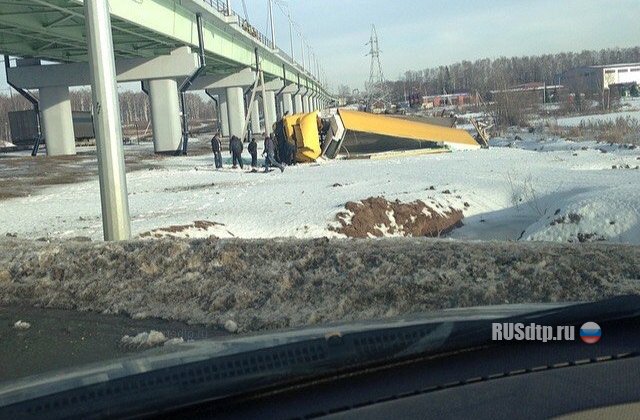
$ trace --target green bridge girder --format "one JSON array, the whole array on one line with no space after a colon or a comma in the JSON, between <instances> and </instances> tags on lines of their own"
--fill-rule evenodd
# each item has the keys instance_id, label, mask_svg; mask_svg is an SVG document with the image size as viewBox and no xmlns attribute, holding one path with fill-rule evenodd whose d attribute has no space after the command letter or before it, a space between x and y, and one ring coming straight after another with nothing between
<instances>
[{"instance_id":1,"label":"green bridge girder","mask_svg":"<svg viewBox=\"0 0 640 420\"><path fill-rule=\"evenodd\" d=\"M198 41L196 13L201 12L203 20L203 32L208 74L230 74L250 66L255 66L255 47L262 60L262 67L268 79L285 76L289 82L297 83L299 74L301 84L329 97L326 91L314 77L299 68L282 55L263 44L236 24L227 22L225 17L203 0L109 0L115 57L151 57L168 53L177 47L188 45L197 51ZM80 62L87 61L83 7L83 0L0 0L0 53L16 56L63 62Z\"/></svg>"}]
</instances>

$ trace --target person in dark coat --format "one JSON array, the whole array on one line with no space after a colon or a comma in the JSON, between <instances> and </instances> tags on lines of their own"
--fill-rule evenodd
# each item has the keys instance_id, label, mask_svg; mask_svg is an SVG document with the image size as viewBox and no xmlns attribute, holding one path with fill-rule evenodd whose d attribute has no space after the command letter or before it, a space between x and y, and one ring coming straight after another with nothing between
<instances>
[{"instance_id":1,"label":"person in dark coat","mask_svg":"<svg viewBox=\"0 0 640 420\"><path fill-rule=\"evenodd\" d=\"M248 146L248 150L251 156L251 166L253 171L256 171L257 169L258 164L257 145L255 138L252 138L251 141Z\"/></svg>"},{"instance_id":2,"label":"person in dark coat","mask_svg":"<svg viewBox=\"0 0 640 420\"><path fill-rule=\"evenodd\" d=\"M268 172L270 166L275 166L279 168L284 173L284 165L276 161L275 156L275 151L276 145L272 137L266 135L265 139L263 155L266 155L265 164L265 172Z\"/></svg>"},{"instance_id":3,"label":"person in dark coat","mask_svg":"<svg viewBox=\"0 0 640 420\"><path fill-rule=\"evenodd\" d=\"M236 135L232 136L229 144L230 150L232 156L233 166L234 170L239 165L242 170L243 168L243 162L241 154L243 150L243 146L242 142Z\"/></svg>"},{"instance_id":4,"label":"person in dark coat","mask_svg":"<svg viewBox=\"0 0 640 420\"><path fill-rule=\"evenodd\" d=\"M216 133L214 137L213 137L211 141L211 145L214 156L215 168L219 169L223 167L222 160L222 153L221 155L222 147L220 137L220 133Z\"/></svg>"},{"instance_id":5,"label":"person in dark coat","mask_svg":"<svg viewBox=\"0 0 640 420\"><path fill-rule=\"evenodd\" d=\"M296 165L297 163L297 145L295 141L291 142L287 142L289 155L289 160L288 164L291 165Z\"/></svg>"}]
</instances>

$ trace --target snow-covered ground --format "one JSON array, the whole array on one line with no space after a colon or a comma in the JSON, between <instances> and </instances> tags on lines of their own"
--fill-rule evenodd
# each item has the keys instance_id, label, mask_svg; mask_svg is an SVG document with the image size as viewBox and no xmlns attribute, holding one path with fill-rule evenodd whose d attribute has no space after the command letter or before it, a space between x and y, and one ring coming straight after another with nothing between
<instances>
[{"instance_id":1,"label":"snow-covered ground","mask_svg":"<svg viewBox=\"0 0 640 420\"><path fill-rule=\"evenodd\" d=\"M578 126L582 123L587 124L601 122L613 122L619 118L631 118L640 120L640 110L626 110L628 111L613 112L605 114L598 114L592 115L557 118L557 126L574 127Z\"/></svg>"},{"instance_id":2,"label":"snow-covered ground","mask_svg":"<svg viewBox=\"0 0 640 420\"><path fill-rule=\"evenodd\" d=\"M454 231L450 237L469 239L580 241L605 240L613 242L640 243L640 170L632 169L640 165L640 150L589 142L573 142L530 134L518 133L523 140L493 139L491 149L444 154L392 158L384 160L336 160L287 168L282 174L278 170L265 174L230 169L228 156L225 163L227 169L215 171L210 156L174 157L156 161L152 170L133 171L127 175L133 231L135 235L163 228L162 235L175 230L178 236L209 236L256 238L337 236L329 228L346 203L376 196L407 202L419 199L426 203L459 209L465 213L464 226ZM7 199L0 202L0 234L15 233L22 238L87 236L97 240L103 237L98 183L96 179L85 182L47 187L28 197Z\"/></svg>"}]
</instances>

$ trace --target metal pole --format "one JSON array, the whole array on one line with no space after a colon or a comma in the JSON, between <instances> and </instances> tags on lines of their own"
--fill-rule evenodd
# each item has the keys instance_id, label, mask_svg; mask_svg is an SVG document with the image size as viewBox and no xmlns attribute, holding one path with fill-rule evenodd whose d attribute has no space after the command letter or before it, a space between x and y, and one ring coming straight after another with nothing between
<instances>
[{"instance_id":1,"label":"metal pole","mask_svg":"<svg viewBox=\"0 0 640 420\"><path fill-rule=\"evenodd\" d=\"M231 2L232 1L228 0L226 2L226 14L227 16L231 16Z\"/></svg>"},{"instance_id":2,"label":"metal pole","mask_svg":"<svg viewBox=\"0 0 640 420\"><path fill-rule=\"evenodd\" d=\"M293 26L290 14L290 12L288 12L289 27L290 37L291 59L295 62L295 54L293 38L293 30L292 26Z\"/></svg>"},{"instance_id":3,"label":"metal pole","mask_svg":"<svg viewBox=\"0 0 640 420\"><path fill-rule=\"evenodd\" d=\"M305 49L304 40L301 34L301 42L302 60L302 65L303 71L305 68Z\"/></svg>"},{"instance_id":4,"label":"metal pole","mask_svg":"<svg viewBox=\"0 0 640 420\"><path fill-rule=\"evenodd\" d=\"M131 232L123 148L118 96L115 74L115 67L110 17L107 0L84 0L84 9L93 101L93 108L102 212L104 240L130 240Z\"/></svg>"},{"instance_id":5,"label":"metal pole","mask_svg":"<svg viewBox=\"0 0 640 420\"><path fill-rule=\"evenodd\" d=\"M273 0L268 0L269 14L270 25L271 33L272 49L276 49L275 30L274 22L273 7Z\"/></svg>"}]
</instances>

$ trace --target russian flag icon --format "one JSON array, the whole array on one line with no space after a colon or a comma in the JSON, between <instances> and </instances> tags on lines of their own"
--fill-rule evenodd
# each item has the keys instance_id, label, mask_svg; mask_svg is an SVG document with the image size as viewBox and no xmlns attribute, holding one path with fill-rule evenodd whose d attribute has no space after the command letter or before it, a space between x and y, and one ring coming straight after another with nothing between
<instances>
[{"instance_id":1,"label":"russian flag icon","mask_svg":"<svg viewBox=\"0 0 640 420\"><path fill-rule=\"evenodd\" d=\"M580 331L580 336L583 342L590 344L594 344L598 342L601 337L601 328L597 323L593 322L586 322L581 326Z\"/></svg>"}]
</instances>

